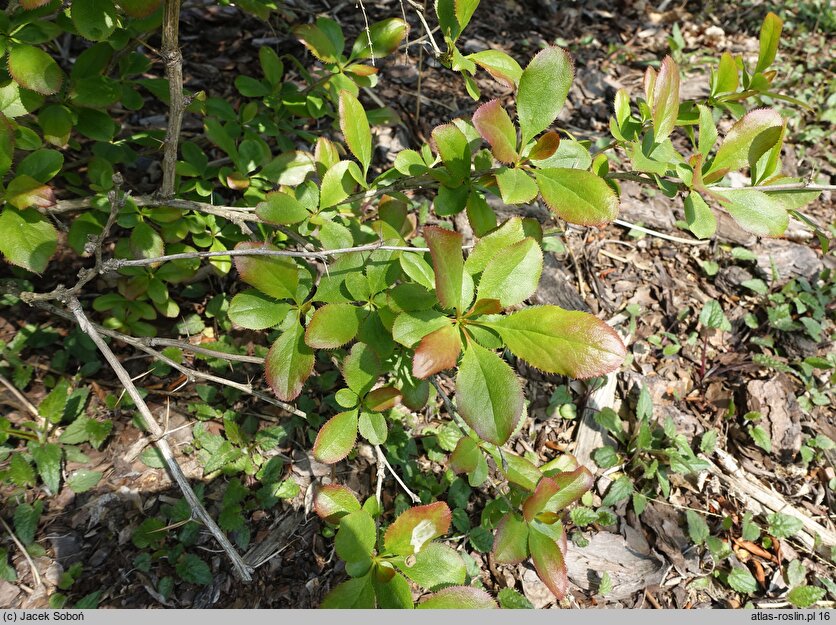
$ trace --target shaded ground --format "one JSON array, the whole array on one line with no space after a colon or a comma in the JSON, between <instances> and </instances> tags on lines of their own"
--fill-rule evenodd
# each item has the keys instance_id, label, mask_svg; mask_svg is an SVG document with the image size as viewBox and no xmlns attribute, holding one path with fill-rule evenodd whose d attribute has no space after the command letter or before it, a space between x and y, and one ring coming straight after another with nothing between
<instances>
[{"instance_id":1,"label":"shaded ground","mask_svg":"<svg viewBox=\"0 0 836 625\"><path fill-rule=\"evenodd\" d=\"M536 302L589 310L607 320L621 313L620 331L629 338L632 361L618 377L613 407L625 416L633 411L639 387L647 387L660 423L670 417L677 431L696 441L709 429L718 432L717 447L730 453L748 474L766 481L789 502L833 529L832 454L805 467L798 459L802 445L818 434L836 439L829 371L816 371L805 381L789 364L833 352L834 278L814 288L825 315L818 341L797 327L782 332L769 325L778 304L745 285L759 277L774 294L790 283L790 301L805 289L799 278L814 284L836 261L796 227L785 241L758 241L725 224L718 239L708 246L677 244L612 226L599 230L571 230L548 260ZM194 540L212 569L213 581L207 587L179 582L165 598L159 592L161 576L173 575L172 566L163 562L144 573L136 557L154 550L136 548L131 538L145 518L180 499L164 472L143 464L130 411L109 411L105 401L116 386L109 373L98 372L88 413L110 416L116 427L102 450L86 449L91 468L106 472L96 491L75 495L67 488L49 502L37 535L45 554L33 559L51 594L73 562L82 562L86 573L65 591L70 604L101 588L101 607L313 607L344 575L316 516L309 513L311 480L337 476L364 497L373 491L376 470L371 450L361 448L357 459L330 469L305 456L307 429L295 422L278 451L290 460L283 471L301 486L299 495L270 509L249 512L250 546L271 545L264 553L251 553L251 562L259 565L253 585L234 581L208 535ZM552 14L546 8L507 0L481 7L463 39L466 52L497 46L521 60L550 42L567 46L575 57L577 78L558 124L581 138L606 141L610 103L617 87L638 91L645 63L669 52L668 36L679 23L685 47L679 59L687 74L686 98L707 92L707 60L725 50L757 54L757 29L767 8L756 4L723 8L710 4L661 2L662 12L647 3L575 3ZM573 581L578 585L564 606L691 607L742 605L739 596L718 584L706 588L685 584L710 571L712 559L690 544L681 510L689 508L737 519L733 528L713 530L735 538L744 507L715 477L704 475L697 479L672 478L670 495L656 498L639 519L623 502L615 507L618 523L594 534L587 552L573 546ZM230 8L186 6L183 23L186 89L235 98L226 75L252 74L259 44L301 56L302 50L280 18L267 26ZM458 78L422 55L413 43L408 55L389 58L374 94L398 113L403 125L378 128L378 163L390 162L399 149L421 145L434 126L475 109ZM528 370L520 363L517 370L527 379L530 421L514 445L516 453L534 453L544 461L573 448L579 419L561 419L558 389L567 381ZM792 85L799 95L833 107L821 64L828 37L813 6L789 12L787 29L797 37L779 53L782 85ZM791 175L817 175L833 183L834 164L830 108L814 113L794 112L790 133L799 138ZM763 582L755 603L767 605L786 591L775 561L797 556L814 576L833 578L834 567L792 539L765 556L737 553L742 562L757 558ZM498 567L462 534L458 543L485 570L481 582L492 592L511 584L539 608L554 602L527 566ZM625 186L623 219L674 234L679 204ZM152 409L161 413L170 401L171 426L188 425L195 392L171 374L149 385ZM44 607L48 596L31 592L29 565L16 551L12 559L22 583L0 582L0 605ZM59 342L67 339L67 328L48 317L3 308L0 339L10 341L24 323L51 325ZM719 301L732 326L730 331L701 332L697 319L707 299ZM602 598L584 574L608 568L607 555L625 570L612 569L613 591ZM773 444L771 453L757 446L742 415L757 410ZM330 13L351 34L361 31L363 19L352 3L341 3ZM204 488L210 512L217 516L227 485L219 478ZM826 194L809 211L825 227L834 221L830 194ZM267 419L285 418L280 409L242 400L239 407ZM371 20L400 15L398 2L381 2L367 8ZM441 422L437 409L413 417L413 432L423 432ZM152 165L133 182L138 192L155 189L158 174ZM73 268L43 277L39 291L72 280ZM194 456L182 456L187 475L198 482L204 473ZM36 381L49 374L43 352L28 353L37 367ZM575 412L580 416L588 389L573 382ZM483 96L510 97L494 83L483 81ZM186 427L175 440L181 450L190 448L191 429ZM423 453L418 464L440 475L442 467ZM389 479L383 505L390 510L397 487ZM128 362L132 375L146 372L147 360ZM201 130L198 118L186 119L185 135ZM152 123L158 111L143 111L138 125ZM547 211L532 206L528 213L547 222ZM290 8L300 22L313 10ZM479 506L472 500L469 510L477 523ZM794 397L810 403L803 412Z\"/></svg>"}]
</instances>

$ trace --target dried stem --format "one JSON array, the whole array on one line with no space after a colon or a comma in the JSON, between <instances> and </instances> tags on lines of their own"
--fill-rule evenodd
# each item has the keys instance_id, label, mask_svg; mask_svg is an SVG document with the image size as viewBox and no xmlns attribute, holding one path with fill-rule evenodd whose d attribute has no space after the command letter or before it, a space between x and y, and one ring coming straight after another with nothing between
<instances>
[{"instance_id":1,"label":"dried stem","mask_svg":"<svg viewBox=\"0 0 836 625\"><path fill-rule=\"evenodd\" d=\"M379 445L375 445L377 455L378 463L382 463L389 471L396 481L411 499L415 503L420 503L420 498L407 487L387 460L382 450Z\"/></svg>"},{"instance_id":2,"label":"dried stem","mask_svg":"<svg viewBox=\"0 0 836 625\"><path fill-rule=\"evenodd\" d=\"M96 329L87 318L77 298L73 297L68 301L68 308L75 318L81 330L90 337L113 370L136 406L145 426L152 436L155 444L166 464L171 475L180 488L190 508L192 516L201 520L227 555L241 580L247 582L251 581L251 570L243 561L234 547L203 506L192 489L185 475L174 457L172 450L165 437L165 433L157 422L132 380L129 374Z\"/></svg>"},{"instance_id":3,"label":"dried stem","mask_svg":"<svg viewBox=\"0 0 836 625\"><path fill-rule=\"evenodd\" d=\"M162 28L162 53L165 64L165 70L169 85L169 95L170 99L167 129L164 142L163 165L163 180L159 193L164 198L172 197L175 193L176 169L178 145L185 105L183 90L182 56L179 46L179 26L180 0L165 0L165 4Z\"/></svg>"}]
</instances>

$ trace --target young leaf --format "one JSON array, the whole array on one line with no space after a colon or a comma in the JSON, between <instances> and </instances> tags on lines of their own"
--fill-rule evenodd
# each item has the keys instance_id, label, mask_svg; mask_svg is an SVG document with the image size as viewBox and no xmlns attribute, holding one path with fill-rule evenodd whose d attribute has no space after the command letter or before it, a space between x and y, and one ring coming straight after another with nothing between
<instances>
[{"instance_id":1,"label":"young leaf","mask_svg":"<svg viewBox=\"0 0 836 625\"><path fill-rule=\"evenodd\" d=\"M413 358L412 375L419 379L424 379L438 372L455 367L461 351L461 340L457 328L451 324L447 324L424 336L416 350Z\"/></svg>"},{"instance_id":2,"label":"young leaf","mask_svg":"<svg viewBox=\"0 0 836 625\"><path fill-rule=\"evenodd\" d=\"M356 440L358 428L358 413L355 409L337 414L324 424L317 435L313 448L314 456L318 461L327 464L334 464L345 458L354 447Z\"/></svg>"},{"instance_id":3,"label":"young leaf","mask_svg":"<svg viewBox=\"0 0 836 625\"><path fill-rule=\"evenodd\" d=\"M506 164L514 164L518 158L516 147L517 139L516 129L509 116L498 100L492 100L479 107L472 117L472 122L481 136L490 144L494 157L499 161Z\"/></svg>"},{"instance_id":4,"label":"young leaf","mask_svg":"<svg viewBox=\"0 0 836 625\"><path fill-rule=\"evenodd\" d=\"M447 170L456 181L463 181L470 175L471 163L471 154L467 138L463 132L453 122L435 128L432 132L432 138L436 148Z\"/></svg>"},{"instance_id":5,"label":"young leaf","mask_svg":"<svg viewBox=\"0 0 836 625\"><path fill-rule=\"evenodd\" d=\"M34 209L19 210L7 204L0 214L0 251L10 263L39 274L45 270L49 261L57 247L57 233L54 227L41 213Z\"/></svg>"},{"instance_id":6,"label":"young leaf","mask_svg":"<svg viewBox=\"0 0 836 625\"><path fill-rule=\"evenodd\" d=\"M339 98L339 110L340 126L350 150L363 166L364 178L368 170L372 155L371 132L365 110L356 97L346 90L341 90Z\"/></svg>"},{"instance_id":7,"label":"young leaf","mask_svg":"<svg viewBox=\"0 0 836 625\"><path fill-rule=\"evenodd\" d=\"M706 239L711 237L715 234L717 226L716 218L713 212L700 194L692 190L684 200L684 210L687 224L692 233L699 239Z\"/></svg>"},{"instance_id":8,"label":"young leaf","mask_svg":"<svg viewBox=\"0 0 836 625\"><path fill-rule=\"evenodd\" d=\"M283 321L290 309L290 305L284 302L278 302L255 289L248 289L235 295L231 300L227 314L232 322L241 327L254 330L260 330L276 326Z\"/></svg>"},{"instance_id":9,"label":"young leaf","mask_svg":"<svg viewBox=\"0 0 836 625\"><path fill-rule=\"evenodd\" d=\"M378 608L383 609L412 609L414 606L410 586L406 579L400 574L395 574L386 580L382 579L387 573L381 575L377 574L373 575L373 585L374 585ZM393 569L383 565L377 565L376 571L392 571Z\"/></svg>"},{"instance_id":10,"label":"young leaf","mask_svg":"<svg viewBox=\"0 0 836 625\"><path fill-rule=\"evenodd\" d=\"M364 404L369 411L376 412L383 412L392 408L400 402L401 394L399 390L393 386L389 385L375 389L367 394L364 400Z\"/></svg>"},{"instance_id":11,"label":"young leaf","mask_svg":"<svg viewBox=\"0 0 836 625\"><path fill-rule=\"evenodd\" d=\"M337 524L342 517L352 512L358 511L361 507L359 502L351 490L344 486L336 484L328 484L330 485L321 486L316 489L313 502L314 508L318 516L329 523Z\"/></svg>"},{"instance_id":12,"label":"young leaf","mask_svg":"<svg viewBox=\"0 0 836 625\"><path fill-rule=\"evenodd\" d=\"M620 367L626 354L626 350L618 334L606 324L588 313L565 310L556 306L547 305L526 308L487 325L499 332L508 347L516 356L545 371L582 379L606 374Z\"/></svg>"},{"instance_id":13,"label":"young leaf","mask_svg":"<svg viewBox=\"0 0 836 625\"><path fill-rule=\"evenodd\" d=\"M335 349L349 342L355 338L359 330L362 310L356 306L345 303L327 304L316 310L305 332L305 344L315 349Z\"/></svg>"},{"instance_id":14,"label":"young leaf","mask_svg":"<svg viewBox=\"0 0 836 625\"><path fill-rule=\"evenodd\" d=\"M62 447L54 443L38 444L30 443L29 448L38 470L38 472L46 488L53 494L57 494L59 490L61 475L61 462L63 455Z\"/></svg>"},{"instance_id":15,"label":"young leaf","mask_svg":"<svg viewBox=\"0 0 836 625\"><path fill-rule=\"evenodd\" d=\"M494 78L510 88L517 88L523 71L517 61L505 53L497 50L489 49L468 55L466 58L475 63L486 71Z\"/></svg>"},{"instance_id":16,"label":"young leaf","mask_svg":"<svg viewBox=\"0 0 836 625\"><path fill-rule=\"evenodd\" d=\"M477 293L477 299L498 300L504 309L521 303L535 292L540 279L543 265L543 254L539 245L533 238L526 238L521 241L505 248L487 264L482 274Z\"/></svg>"},{"instance_id":17,"label":"young leaf","mask_svg":"<svg viewBox=\"0 0 836 625\"><path fill-rule=\"evenodd\" d=\"M787 599L792 605L798 608L804 608L812 606L823 598L826 592L824 588L814 586L804 585L793 588L788 594Z\"/></svg>"},{"instance_id":18,"label":"young leaf","mask_svg":"<svg viewBox=\"0 0 836 625\"><path fill-rule=\"evenodd\" d=\"M470 274L474 275L482 272L490 261L496 257L502 249L524 239L526 235L521 217L512 217L496 229L482 237L470 253L465 263L465 268Z\"/></svg>"},{"instance_id":19,"label":"young leaf","mask_svg":"<svg viewBox=\"0 0 836 625\"><path fill-rule=\"evenodd\" d=\"M436 0L435 5L436 11L443 34L453 42L455 42L469 22L480 0Z\"/></svg>"},{"instance_id":20,"label":"young leaf","mask_svg":"<svg viewBox=\"0 0 836 625\"><path fill-rule=\"evenodd\" d=\"M375 607L375 593L372 581L372 573L361 577L351 578L335 587L324 598L320 606L324 609L371 609Z\"/></svg>"},{"instance_id":21,"label":"young leaf","mask_svg":"<svg viewBox=\"0 0 836 625\"><path fill-rule=\"evenodd\" d=\"M588 171L564 168L548 168L535 171L535 175L542 197L551 210L570 223L582 225L600 225L610 222L618 216L619 198L605 180Z\"/></svg>"},{"instance_id":22,"label":"young leaf","mask_svg":"<svg viewBox=\"0 0 836 625\"><path fill-rule=\"evenodd\" d=\"M563 598L568 590L568 574L562 550L556 541L551 537L532 527L529 533L529 548L538 576L557 598Z\"/></svg>"},{"instance_id":23,"label":"young leaf","mask_svg":"<svg viewBox=\"0 0 836 625\"><path fill-rule=\"evenodd\" d=\"M728 576L728 582L731 587L738 592L745 594L749 594L754 593L757 589L757 582L748 569L744 566L735 566Z\"/></svg>"},{"instance_id":24,"label":"young leaf","mask_svg":"<svg viewBox=\"0 0 836 625\"><path fill-rule=\"evenodd\" d=\"M369 29L360 33L352 47L351 57L359 59L372 58L382 58L394 52L398 47L408 31L408 25L401 18L389 18L371 25ZM371 39L371 46L368 45Z\"/></svg>"},{"instance_id":25,"label":"young leaf","mask_svg":"<svg viewBox=\"0 0 836 625\"><path fill-rule=\"evenodd\" d=\"M463 308L462 299L463 270L464 262L462 254L462 244L463 238L461 234L437 227L426 227L424 231L424 236L431 251L435 280L435 287L439 302L443 308L455 309L461 312Z\"/></svg>"},{"instance_id":26,"label":"young leaf","mask_svg":"<svg viewBox=\"0 0 836 625\"><path fill-rule=\"evenodd\" d=\"M313 370L314 362L314 353L304 342L304 330L300 324L296 323L282 334L273 344L267 355L265 362L265 376L268 383L278 397L284 401L291 401L297 397L301 391L303 385Z\"/></svg>"},{"instance_id":27,"label":"young leaf","mask_svg":"<svg viewBox=\"0 0 836 625\"><path fill-rule=\"evenodd\" d=\"M471 341L468 346L462 359L456 379L456 394L459 410L463 418L479 435L483 440L499 445L504 444L514 431L522 415L524 400L520 383L510 366L494 353Z\"/></svg>"},{"instance_id":28,"label":"young leaf","mask_svg":"<svg viewBox=\"0 0 836 625\"><path fill-rule=\"evenodd\" d=\"M529 556L528 540L529 536L529 526L524 520L519 518L513 513L509 512L502 519L497 526L492 552L496 562L504 564L518 564Z\"/></svg>"},{"instance_id":29,"label":"young leaf","mask_svg":"<svg viewBox=\"0 0 836 625\"><path fill-rule=\"evenodd\" d=\"M372 445L382 445L386 440L388 435L388 431L385 417L379 412L368 412L364 410L360 414L358 422L359 433Z\"/></svg>"},{"instance_id":30,"label":"young leaf","mask_svg":"<svg viewBox=\"0 0 836 625\"><path fill-rule=\"evenodd\" d=\"M594 483L594 477L586 467L579 467L571 471L564 471L555 475L551 478L557 486L557 490L547 501L544 508L547 511L556 513L563 510L573 503L577 501L587 492L591 489Z\"/></svg>"},{"instance_id":31,"label":"young leaf","mask_svg":"<svg viewBox=\"0 0 836 625\"><path fill-rule=\"evenodd\" d=\"M463 436L459 440L449 458L448 467L456 473L468 473L476 469L480 457L483 457L480 449L475 441L468 436Z\"/></svg>"},{"instance_id":32,"label":"young leaf","mask_svg":"<svg viewBox=\"0 0 836 625\"><path fill-rule=\"evenodd\" d=\"M739 82L739 69L732 55L728 52L724 52L720 59L714 85L714 94L734 93L737 90Z\"/></svg>"},{"instance_id":33,"label":"young leaf","mask_svg":"<svg viewBox=\"0 0 836 625\"><path fill-rule=\"evenodd\" d=\"M766 70L774 61L779 43L780 36L782 31L783 22L776 14L769 12L766 16L762 24L759 40L759 52L758 61L755 69L755 73L762 72Z\"/></svg>"},{"instance_id":34,"label":"young leaf","mask_svg":"<svg viewBox=\"0 0 836 625\"><path fill-rule=\"evenodd\" d=\"M358 396L363 396L369 392L382 372L380 359L373 349L366 343L355 343L350 352L343 362L343 376L349 388Z\"/></svg>"},{"instance_id":35,"label":"young leaf","mask_svg":"<svg viewBox=\"0 0 836 625\"><path fill-rule=\"evenodd\" d=\"M409 508L400 515L389 527L384 536L384 546L387 551L397 555L406 556L419 553L426 544L449 531L452 516L449 508L445 502L437 502L431 504Z\"/></svg>"},{"instance_id":36,"label":"young leaf","mask_svg":"<svg viewBox=\"0 0 836 625\"><path fill-rule=\"evenodd\" d=\"M396 561L397 566L404 574L421 587L432 590L439 587L464 584L466 577L466 569L462 558L456 550L439 542L431 542L415 555L415 559L411 566L402 561Z\"/></svg>"},{"instance_id":37,"label":"young leaf","mask_svg":"<svg viewBox=\"0 0 836 625\"><path fill-rule=\"evenodd\" d=\"M296 291L299 281L299 271L298 267L292 258L281 256L236 256L234 260L236 268L244 282L277 299L296 299ZM279 250L274 245L251 242L241 242L235 246L235 250L256 250L260 249Z\"/></svg>"},{"instance_id":38,"label":"young leaf","mask_svg":"<svg viewBox=\"0 0 836 625\"><path fill-rule=\"evenodd\" d=\"M560 137L558 133L554 131L549 131L540 136L530 151L528 157L531 160L538 161L547 159L553 156L560 146Z\"/></svg>"},{"instance_id":39,"label":"young leaf","mask_svg":"<svg viewBox=\"0 0 836 625\"><path fill-rule=\"evenodd\" d=\"M308 24L298 26L293 29L293 33L301 42L315 57L324 62L331 63L335 63L342 51L342 47L337 47L334 42L320 26L325 25L325 19L319 18L316 25Z\"/></svg>"},{"instance_id":40,"label":"young leaf","mask_svg":"<svg viewBox=\"0 0 836 625\"><path fill-rule=\"evenodd\" d=\"M495 175L496 180L499 188L501 197L503 202L510 205L528 203L536 197L538 190L537 184L524 170L515 168L501 168Z\"/></svg>"},{"instance_id":41,"label":"young leaf","mask_svg":"<svg viewBox=\"0 0 836 625\"><path fill-rule=\"evenodd\" d=\"M51 56L39 48L32 45L14 45L8 53L8 70L14 80L23 87L44 95L51 95L57 93L61 87L63 80L63 74L59 66Z\"/></svg>"},{"instance_id":42,"label":"young leaf","mask_svg":"<svg viewBox=\"0 0 836 625\"><path fill-rule=\"evenodd\" d=\"M345 562L361 561L368 558L373 551L376 541L376 529L374 521L368 513L362 510L358 510L343 517L340 521L339 529L336 535L334 546L337 553Z\"/></svg>"},{"instance_id":43,"label":"young leaf","mask_svg":"<svg viewBox=\"0 0 836 625\"><path fill-rule=\"evenodd\" d=\"M453 586L444 589L434 594L416 606L419 609L432 609L436 610L451 609L497 609L497 604L485 590L479 588L460 586Z\"/></svg>"},{"instance_id":44,"label":"young leaf","mask_svg":"<svg viewBox=\"0 0 836 625\"><path fill-rule=\"evenodd\" d=\"M556 118L563 106L574 76L573 64L567 52L559 47L549 47L539 52L532 60L523 72L519 82L517 97L517 109L523 146L542 131L549 127Z\"/></svg>"},{"instance_id":45,"label":"young leaf","mask_svg":"<svg viewBox=\"0 0 836 625\"><path fill-rule=\"evenodd\" d=\"M652 118L654 131L654 141L659 144L666 139L674 129L678 115L679 108L680 79L678 66L670 56L666 56L661 65L654 87L654 92Z\"/></svg>"},{"instance_id":46,"label":"young leaf","mask_svg":"<svg viewBox=\"0 0 836 625\"><path fill-rule=\"evenodd\" d=\"M789 224L789 215L781 200L756 189L730 189L721 191L714 191L713 194L720 202L739 225L746 230L759 236L776 237L783 235Z\"/></svg>"},{"instance_id":47,"label":"young leaf","mask_svg":"<svg viewBox=\"0 0 836 625\"><path fill-rule=\"evenodd\" d=\"M773 109L764 108L751 111L745 115L732 126L719 148L711 165L709 172L705 177L705 182L709 183L718 180L729 171L736 171L751 163L756 163L781 137L783 130L783 120L778 112Z\"/></svg>"}]
</instances>

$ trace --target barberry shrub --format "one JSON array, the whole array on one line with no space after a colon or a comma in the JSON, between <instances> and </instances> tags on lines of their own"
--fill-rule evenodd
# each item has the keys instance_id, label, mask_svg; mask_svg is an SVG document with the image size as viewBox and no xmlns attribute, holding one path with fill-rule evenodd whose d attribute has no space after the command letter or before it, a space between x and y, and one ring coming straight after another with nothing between
<instances>
[{"instance_id":1,"label":"barberry shrub","mask_svg":"<svg viewBox=\"0 0 836 625\"><path fill-rule=\"evenodd\" d=\"M91 304L105 328L134 336L153 336L182 314L177 291L207 275L237 275L231 300L203 281L208 313L265 337L264 379L280 402L294 402L304 393L317 364L335 364L342 382L311 448L317 460L331 465L346 459L361 439L374 447L385 444L393 418L405 411L419 411L443 391L438 376L453 376L456 393L444 406L454 438L446 466L474 487L490 482L494 562L512 564L531 559L542 580L559 599L568 591L566 510L593 486L593 475L567 454L540 466L505 449L527 418L524 386L508 359L519 359L546 373L588 380L620 369L626 349L614 329L592 315L551 305L529 306L543 270L544 225L531 218L498 219L489 196L511 207L543 200L558 224L601 227L619 215L619 179L639 180L685 202L683 227L698 237L714 236L717 210L728 212L742 227L760 236L779 236L817 193L782 175L781 158L787 124L773 108L746 109L746 102L778 97L773 69L782 21L771 13L764 21L755 68L726 52L711 74L710 96L695 102L680 100L680 70L670 56L646 72L643 93L617 92L610 126L613 142L593 155L588 144L553 126L573 83L573 59L560 46L545 47L523 66L497 49L462 55L456 44L480 2L439 0L434 5L445 51L429 35L442 66L461 75L467 92L478 101L477 72L482 71L512 90L514 98L475 104L473 115L435 127L429 143L399 152L390 168L376 161L372 127L397 118L392 109L365 107L363 92L377 86L381 59L399 50L408 28L399 16L371 24L348 46L340 23L323 16L290 32L312 56L308 64L261 46L257 76L234 75L235 97L227 99L205 92L181 94L176 45L178 5L157 0L22 0L0 15L0 50L6 61L0 77L0 172L3 176L0 249L20 280L38 282L60 245L53 215L76 214L61 244L114 278L115 290L98 295ZM324 607L414 607L410 582L432 593L418 607L495 607L486 591L464 585L469 576L460 553L440 540L450 530L451 510L444 501L425 501L402 512L393 522L374 496L362 503L342 484L319 486L313 508L336 533L334 545L349 577L325 598ZM155 156L161 144L175 156L159 190L132 189L139 166ZM212 471L259 473L265 455L212 460ZM148 109L159 112L168 103L168 130L127 125L126 118ZM182 112L203 122L203 134L185 139L176 134ZM476 243L468 247L448 218L465 214ZM150 43L161 26L170 34L161 65ZM750 186L729 188L727 174L748 170ZM252 0L239 5L263 19L271 4ZM619 151L631 169L611 172L609 155ZM57 43L68 35L78 53L72 62ZM422 209L414 190L432 194L431 212ZM716 125L724 115L736 120L721 139ZM102 259L102 232L112 244L112 258ZM218 346L231 350L229 338L218 336Z\"/></svg>"}]
</instances>

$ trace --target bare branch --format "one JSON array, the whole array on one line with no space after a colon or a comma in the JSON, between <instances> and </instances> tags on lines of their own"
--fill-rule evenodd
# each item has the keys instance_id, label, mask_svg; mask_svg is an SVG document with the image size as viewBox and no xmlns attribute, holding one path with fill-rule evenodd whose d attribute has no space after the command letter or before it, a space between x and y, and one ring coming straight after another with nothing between
<instances>
[{"instance_id":1,"label":"bare branch","mask_svg":"<svg viewBox=\"0 0 836 625\"><path fill-rule=\"evenodd\" d=\"M169 85L169 106L168 123L164 143L163 166L163 179L159 194L165 199L175 194L176 168L178 145L185 105L183 94L182 57L179 47L179 28L180 0L165 0L165 4L162 28L162 53L165 64L165 70Z\"/></svg>"},{"instance_id":2,"label":"bare branch","mask_svg":"<svg viewBox=\"0 0 836 625\"><path fill-rule=\"evenodd\" d=\"M174 457L172 450L165 437L165 433L156 420L127 372L100 334L87 318L77 298L72 297L68 303L69 310L74 316L80 328L96 345L117 376L136 406L145 426L152 435L156 446L164 460L171 475L180 488L191 510L192 516L202 521L227 555L241 580L247 582L251 581L251 570L243 561L234 547L203 506L192 489L185 475Z\"/></svg>"}]
</instances>

